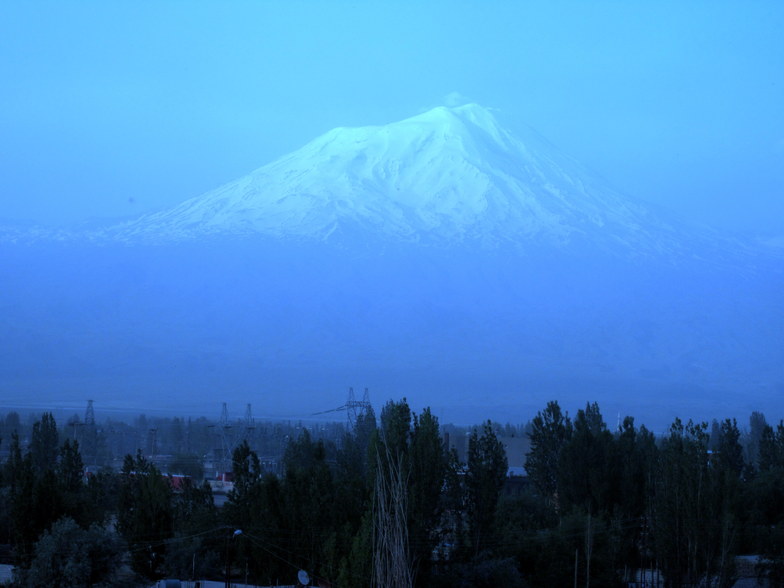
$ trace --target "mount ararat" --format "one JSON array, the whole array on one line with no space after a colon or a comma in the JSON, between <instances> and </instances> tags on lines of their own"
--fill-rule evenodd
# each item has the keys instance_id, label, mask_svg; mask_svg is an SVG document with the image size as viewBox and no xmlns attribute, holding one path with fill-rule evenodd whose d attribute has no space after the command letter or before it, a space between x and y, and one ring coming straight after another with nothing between
<instances>
[{"instance_id":1,"label":"mount ararat","mask_svg":"<svg viewBox=\"0 0 784 588\"><path fill-rule=\"evenodd\" d=\"M222 399L237 407L252 403L257 414L301 417L340 404L347 386L369 387L375 401L407 396L414 407L431 406L444 421L527 420L552 397L570 411L596 399L607 414L631 414L659 428L674 417L746 417L751 410L764 410L777 420L784 412L784 309L779 299L784 284L782 255L709 228L691 226L652 206L621 194L530 130L513 135L488 111L476 105L435 109L386 126L335 129L288 155L215 190L168 209L106 226L67 230L6 226L0 232L0 322L0 392L10 405L81 406L87 397L106 407L191 413L214 412Z\"/></svg>"}]
</instances>

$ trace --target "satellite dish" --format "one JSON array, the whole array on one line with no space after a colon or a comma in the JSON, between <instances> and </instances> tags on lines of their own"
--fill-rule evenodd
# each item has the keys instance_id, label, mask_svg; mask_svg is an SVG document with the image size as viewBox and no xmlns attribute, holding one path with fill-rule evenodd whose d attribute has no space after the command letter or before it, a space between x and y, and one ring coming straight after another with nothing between
<instances>
[{"instance_id":1,"label":"satellite dish","mask_svg":"<svg viewBox=\"0 0 784 588\"><path fill-rule=\"evenodd\" d=\"M304 570L300 570L297 576L299 584L306 586L309 584L309 577L308 573Z\"/></svg>"}]
</instances>

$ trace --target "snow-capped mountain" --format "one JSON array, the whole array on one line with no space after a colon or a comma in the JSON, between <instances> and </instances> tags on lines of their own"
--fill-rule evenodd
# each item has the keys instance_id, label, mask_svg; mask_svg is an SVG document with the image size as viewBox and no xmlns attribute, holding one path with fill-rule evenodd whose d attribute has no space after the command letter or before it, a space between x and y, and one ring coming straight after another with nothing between
<instances>
[{"instance_id":1,"label":"snow-capped mountain","mask_svg":"<svg viewBox=\"0 0 784 588\"><path fill-rule=\"evenodd\" d=\"M435 242L478 241L487 244L530 241L564 244L585 239L601 247L634 251L672 251L684 246L675 228L641 203L621 195L531 131L522 139L502 128L491 112L473 103L455 108L439 107L409 119L382 126L334 129L296 151L215 190L171 208L113 228L112 233L122 239L170 240L193 238L211 234L259 234L277 237L301 237L323 240L363 231L400 241Z\"/></svg>"},{"instance_id":2,"label":"snow-capped mountain","mask_svg":"<svg viewBox=\"0 0 784 588\"><path fill-rule=\"evenodd\" d=\"M675 416L742 416L745 410L784 408L784 325L782 251L671 220L667 213L624 196L532 132L514 134L504 129L490 112L476 105L437 109L386 126L334 129L294 152L216 190L167 210L107 226L54 231L2 223L0 236L0 394L7 398L57 398L64 393L107 403L206 407L218 392L224 400L299 416L334 405L323 393L353 384L379 390L383 398L406 396L455 419L527 419L554 397L573 410L594 399L607 408L659 419Z\"/></svg>"}]
</instances>

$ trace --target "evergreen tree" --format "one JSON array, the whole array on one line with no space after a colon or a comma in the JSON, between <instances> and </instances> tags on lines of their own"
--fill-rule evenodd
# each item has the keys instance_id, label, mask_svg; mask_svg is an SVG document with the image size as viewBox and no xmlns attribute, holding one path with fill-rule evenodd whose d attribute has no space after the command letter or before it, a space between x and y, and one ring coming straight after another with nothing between
<instances>
[{"instance_id":1,"label":"evergreen tree","mask_svg":"<svg viewBox=\"0 0 784 588\"><path fill-rule=\"evenodd\" d=\"M652 524L650 495L656 478L658 451L654 435L643 426L636 430L633 417L625 417L616 437L615 450L618 472L617 502L616 520L620 522L620 532L618 554L619 559L618 566L629 570L638 567L642 561L644 567L654 567L655 563L649 560L653 552L649 530Z\"/></svg>"},{"instance_id":2,"label":"evergreen tree","mask_svg":"<svg viewBox=\"0 0 784 588\"><path fill-rule=\"evenodd\" d=\"M750 416L749 425L750 427L746 445L746 462L755 470L759 470L759 447L763 431L767 423L763 412L754 411Z\"/></svg>"},{"instance_id":3,"label":"evergreen tree","mask_svg":"<svg viewBox=\"0 0 784 588\"><path fill-rule=\"evenodd\" d=\"M46 412L42 416L40 420L34 423L33 428L30 446L30 450L33 467L38 474L48 469L53 469L56 467L59 450L59 438L55 419L51 413Z\"/></svg>"},{"instance_id":4,"label":"evergreen tree","mask_svg":"<svg viewBox=\"0 0 784 588\"><path fill-rule=\"evenodd\" d=\"M205 577L216 577L220 575L221 566L219 554L223 551L223 545L216 533L210 533L221 526L218 510L214 503L212 490L206 482L199 486L189 479L185 479L179 492L174 494L172 499L173 519L173 540L168 547L165 565L166 575L173 577L194 579Z\"/></svg>"},{"instance_id":5,"label":"evergreen tree","mask_svg":"<svg viewBox=\"0 0 784 588\"><path fill-rule=\"evenodd\" d=\"M290 534L296 531L287 524L287 507L285 491L282 483L276 476L263 474L258 456L245 439L232 453L234 485L223 508L223 517L229 528L220 531L226 544L223 552L228 556L233 551L232 561L247 561L250 577L257 583L273 583L290 571L284 561L288 558ZM242 530L241 535L233 536L236 530ZM232 562L223 561L224 568Z\"/></svg>"},{"instance_id":6,"label":"evergreen tree","mask_svg":"<svg viewBox=\"0 0 784 588\"><path fill-rule=\"evenodd\" d=\"M471 541L471 549L475 557L492 545L494 520L498 502L508 470L508 463L503 445L494 433L491 422L487 421L483 426L481 436L476 429L469 440L467 469L466 474L467 508Z\"/></svg>"},{"instance_id":7,"label":"evergreen tree","mask_svg":"<svg viewBox=\"0 0 784 588\"><path fill-rule=\"evenodd\" d=\"M316 577L334 581L338 571L339 562L327 557L324 551L325 546L329 548L336 539L335 535L339 510L335 510L335 487L332 473L326 461L326 449L324 443L320 440L314 442L306 429L298 439L290 443L284 456L285 472L283 481L284 509L284 528L291 530L289 536L281 542L284 549L298 554L301 559L301 566L306 568Z\"/></svg>"},{"instance_id":8,"label":"evergreen tree","mask_svg":"<svg viewBox=\"0 0 784 588\"><path fill-rule=\"evenodd\" d=\"M597 403L587 405L585 410L579 410L573 424L572 434L561 450L559 473L560 501L563 506L574 509L576 516L582 516L584 521L583 544L581 550L583 554L585 585L589 586L592 579L598 576L594 563L594 553L597 530L600 526L611 527L610 522L616 506L617 489L620 483L613 436L607 429ZM612 581L615 561L608 561L608 576L605 581ZM613 559L605 555L604 560Z\"/></svg>"},{"instance_id":9,"label":"evergreen tree","mask_svg":"<svg viewBox=\"0 0 784 588\"><path fill-rule=\"evenodd\" d=\"M708 439L706 423L695 424L690 420L685 427L677 417L667 437L663 440L660 456L660 464L655 491L655 510L654 531L657 555L668 583L675 588L700 582L711 565L705 522L712 516L709 499L710 481L707 449Z\"/></svg>"},{"instance_id":10,"label":"evergreen tree","mask_svg":"<svg viewBox=\"0 0 784 588\"><path fill-rule=\"evenodd\" d=\"M759 445L759 467L760 471L768 471L772 469L784 468L784 421L782 419L775 430L769 425L765 425L763 428Z\"/></svg>"},{"instance_id":11,"label":"evergreen tree","mask_svg":"<svg viewBox=\"0 0 784 588\"><path fill-rule=\"evenodd\" d=\"M556 401L550 401L544 411L540 411L532 421L529 436L531 443L531 449L526 458L525 466L529 477L535 488L557 508L559 500L559 476L561 452L572 434L572 426L568 416L562 413L560 407Z\"/></svg>"},{"instance_id":12,"label":"evergreen tree","mask_svg":"<svg viewBox=\"0 0 784 588\"><path fill-rule=\"evenodd\" d=\"M83 480L84 474L84 468L77 441L66 440L60 451L60 459L56 470L58 483L62 493L63 511L70 517L83 526L90 526L86 520L88 506L86 502L87 496L86 488Z\"/></svg>"},{"instance_id":13,"label":"evergreen tree","mask_svg":"<svg viewBox=\"0 0 784 588\"><path fill-rule=\"evenodd\" d=\"M437 527L441 517L443 503L441 499L446 475L447 457L441 437L437 418L433 416L429 408L425 408L420 415L414 414L410 451L410 481L408 491L408 517L409 541L415 577L421 578L429 577L433 551L438 541Z\"/></svg>"},{"instance_id":14,"label":"evergreen tree","mask_svg":"<svg viewBox=\"0 0 784 588\"><path fill-rule=\"evenodd\" d=\"M720 428L719 443L717 447L719 466L736 477L740 477L744 469L743 449L740 443L740 432L737 426L736 419L726 419L721 423Z\"/></svg>"},{"instance_id":15,"label":"evergreen tree","mask_svg":"<svg viewBox=\"0 0 784 588\"><path fill-rule=\"evenodd\" d=\"M87 529L81 528L75 521L66 517L56 522L49 531L45 532L35 546L35 553L29 569L18 568L16 580L18 585L34 587L44 586L51 587L75 588L93 586L116 586L115 577L121 562L122 545L115 533L95 525Z\"/></svg>"},{"instance_id":16,"label":"evergreen tree","mask_svg":"<svg viewBox=\"0 0 784 588\"><path fill-rule=\"evenodd\" d=\"M579 410L573 424L571 435L561 448L558 473L558 484L561 490L560 497L562 504L576 507L586 513L600 514L605 511L608 515L614 505L616 488L619 482L614 461L613 438L602 418L597 403L587 405L585 410Z\"/></svg>"},{"instance_id":17,"label":"evergreen tree","mask_svg":"<svg viewBox=\"0 0 784 588\"><path fill-rule=\"evenodd\" d=\"M337 521L338 527L335 532L333 555L329 558L338 564L338 586L363 588L370 583L372 554L372 505L371 468L369 464L369 457L371 441L377 434L375 413L371 409L358 416L353 430L346 433L336 457L335 490L336 494L336 504L341 505L342 521Z\"/></svg>"},{"instance_id":18,"label":"evergreen tree","mask_svg":"<svg viewBox=\"0 0 784 588\"><path fill-rule=\"evenodd\" d=\"M5 477L9 485L9 493L11 532L11 540L15 554L15 562L18 566L28 567L32 556L35 542L43 529L36 524L37 518L35 511L36 506L33 494L36 484L36 477L29 452L23 456L18 435L13 434L10 449L10 455L6 465L6 473Z\"/></svg>"},{"instance_id":19,"label":"evergreen tree","mask_svg":"<svg viewBox=\"0 0 784 588\"><path fill-rule=\"evenodd\" d=\"M124 460L121 477L117 518L117 529L127 542L131 553L131 563L135 572L150 580L157 580L163 576L166 553L166 541L173 536L172 488L153 463L144 458L140 449L135 456L127 455Z\"/></svg>"}]
</instances>

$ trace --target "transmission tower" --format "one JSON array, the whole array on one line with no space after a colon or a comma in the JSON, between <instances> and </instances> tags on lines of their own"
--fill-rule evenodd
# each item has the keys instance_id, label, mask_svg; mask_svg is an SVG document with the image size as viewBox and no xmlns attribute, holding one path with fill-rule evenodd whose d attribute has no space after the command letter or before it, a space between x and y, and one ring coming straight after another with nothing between
<instances>
[{"instance_id":1,"label":"transmission tower","mask_svg":"<svg viewBox=\"0 0 784 588\"><path fill-rule=\"evenodd\" d=\"M88 400L85 412L84 420L80 442L80 447L83 459L87 465L94 465L97 459L97 450L98 442L96 425L93 404L93 400Z\"/></svg>"},{"instance_id":2,"label":"transmission tower","mask_svg":"<svg viewBox=\"0 0 784 588\"><path fill-rule=\"evenodd\" d=\"M367 413L370 408L369 395L368 388L365 387L362 400L356 400L354 393L353 388L349 388L349 396L346 405L347 416L350 430L354 430L359 416Z\"/></svg>"},{"instance_id":3,"label":"transmission tower","mask_svg":"<svg viewBox=\"0 0 784 588\"><path fill-rule=\"evenodd\" d=\"M223 472L227 471L231 464L231 460L232 442L230 438L232 425L229 423L228 416L227 402L223 402L219 426L220 444L220 461Z\"/></svg>"},{"instance_id":4,"label":"transmission tower","mask_svg":"<svg viewBox=\"0 0 784 588\"><path fill-rule=\"evenodd\" d=\"M85 411L84 424L87 426L95 426L95 419L93 405L93 400L87 400L87 406Z\"/></svg>"},{"instance_id":5,"label":"transmission tower","mask_svg":"<svg viewBox=\"0 0 784 588\"><path fill-rule=\"evenodd\" d=\"M353 387L349 387L348 398L345 404L339 407L321 412L313 413L313 416L335 412L346 411L347 415L349 430L353 431L360 415L366 414L372 409L369 399L369 390L365 387L362 400L356 400Z\"/></svg>"},{"instance_id":6,"label":"transmission tower","mask_svg":"<svg viewBox=\"0 0 784 588\"><path fill-rule=\"evenodd\" d=\"M254 419L252 415L252 410L251 405L249 402L246 407L245 417L244 421L245 433L246 440L250 435L251 431L255 429L255 423Z\"/></svg>"}]
</instances>

